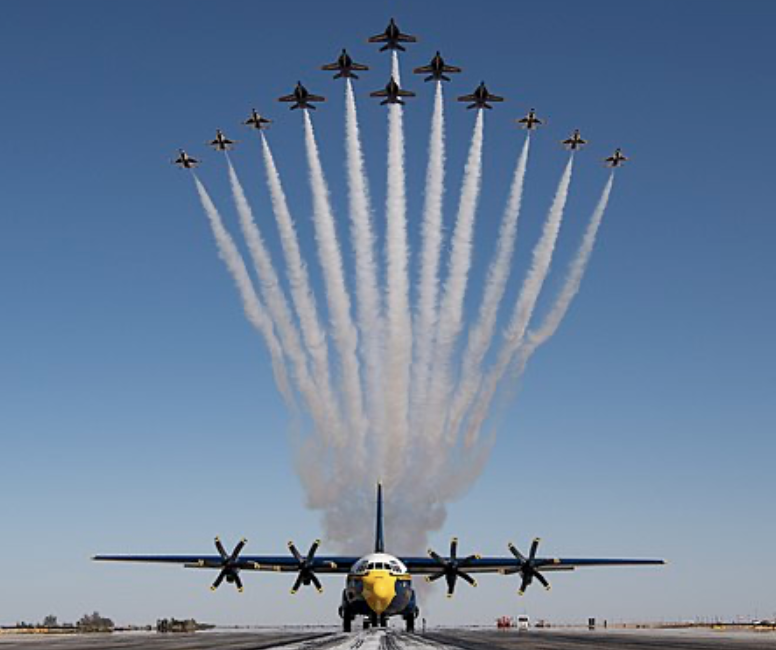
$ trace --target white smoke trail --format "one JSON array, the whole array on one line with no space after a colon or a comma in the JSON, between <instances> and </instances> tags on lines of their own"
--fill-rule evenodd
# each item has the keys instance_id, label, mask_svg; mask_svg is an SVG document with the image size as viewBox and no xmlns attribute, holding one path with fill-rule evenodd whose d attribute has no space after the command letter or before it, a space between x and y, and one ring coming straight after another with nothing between
<instances>
[{"instance_id":1,"label":"white smoke trail","mask_svg":"<svg viewBox=\"0 0 776 650\"><path fill-rule=\"evenodd\" d=\"M426 396L436 330L439 283L439 264L442 241L442 212L443 208L445 152L444 131L443 92L442 81L437 81L429 145L429 158L426 179L426 186L422 228L423 245L420 262L420 273L414 330L415 358L412 381L412 426L419 422L426 404Z\"/></svg>"},{"instance_id":2,"label":"white smoke trail","mask_svg":"<svg viewBox=\"0 0 776 650\"><path fill-rule=\"evenodd\" d=\"M382 477L389 485L397 479L398 466L403 462L407 440L408 426L408 416L409 370L412 352L412 328L409 303L408 270L408 254L406 224L406 191L405 184L403 114L401 104L388 104L388 144L386 258L387 269L386 274L386 366L384 387L386 416L382 443L382 466L387 475ZM392 73L398 84L399 80L398 56L394 50L392 61Z\"/></svg>"},{"instance_id":3,"label":"white smoke trail","mask_svg":"<svg viewBox=\"0 0 776 650\"><path fill-rule=\"evenodd\" d=\"M477 323L470 331L466 349L462 359L459 383L452 401L448 422L447 439L454 439L457 434L462 418L470 406L481 380L481 368L483 360L492 342L498 311L510 273L511 263L516 242L517 230L530 145L530 134L529 132L517 162L507 204L503 216L498 236L497 249L489 269Z\"/></svg>"},{"instance_id":4,"label":"white smoke trail","mask_svg":"<svg viewBox=\"0 0 776 650\"><path fill-rule=\"evenodd\" d=\"M354 452L362 451L366 429L366 419L364 414L357 353L358 335L352 321L350 311L351 307L343 273L341 252L336 234L334 217L329 200L328 190L321 163L312 122L307 111L303 111L306 147L313 201L313 218L320 262L323 270L334 342L338 350L342 367L343 391L348 412L351 431L354 437Z\"/></svg>"},{"instance_id":5,"label":"white smoke trail","mask_svg":"<svg viewBox=\"0 0 776 650\"><path fill-rule=\"evenodd\" d=\"M428 415L424 429L430 438L430 444L436 444L443 430L447 414L447 405L451 389L450 365L455 343L463 325L463 306L470 268L474 222L481 183L482 157L484 126L484 111L479 110L477 116L466 165L458 213L454 230L447 279L440 307L433 360L433 379L430 383Z\"/></svg>"},{"instance_id":6,"label":"white smoke trail","mask_svg":"<svg viewBox=\"0 0 776 650\"><path fill-rule=\"evenodd\" d=\"M332 390L330 378L328 348L325 333L319 319L315 298L312 291L306 266L302 258L295 227L272 152L263 133L261 138L264 163L273 209L278 227L286 264L292 299L298 316L303 339L307 350L313 360L313 374L318 388L335 424L334 429L325 433L340 444L344 444L345 438L337 401Z\"/></svg>"},{"instance_id":7,"label":"white smoke trail","mask_svg":"<svg viewBox=\"0 0 776 650\"><path fill-rule=\"evenodd\" d=\"M477 402L467 424L465 442L468 447L474 444L488 411L501 379L523 343L526 330L550 267L570 186L574 158L572 153L560 181L540 238L533 250L531 266L522 287L509 324L504 334L504 343L495 364L483 381Z\"/></svg>"},{"instance_id":8,"label":"white smoke trail","mask_svg":"<svg viewBox=\"0 0 776 650\"><path fill-rule=\"evenodd\" d=\"M371 210L368 185L360 139L356 104L351 81L346 79L346 116L347 168L349 188L351 229L355 258L356 291L358 320L365 364L367 402L370 422L373 431L382 431L383 417L381 379L382 327L381 304L374 251L375 239L371 219Z\"/></svg>"},{"instance_id":9,"label":"white smoke trail","mask_svg":"<svg viewBox=\"0 0 776 650\"><path fill-rule=\"evenodd\" d=\"M227 156L230 183L241 226L259 281L262 295L275 329L278 333L285 354L291 361L299 392L306 401L309 412L315 423L317 432L324 436L329 436L331 431L336 430L336 424L331 411L322 399L322 393L312 380L309 373L307 356L301 344L299 333L295 324L274 267L273 263L233 165Z\"/></svg>"},{"instance_id":10,"label":"white smoke trail","mask_svg":"<svg viewBox=\"0 0 776 650\"><path fill-rule=\"evenodd\" d=\"M241 255L232 238L225 228L220 215L208 193L195 174L194 179L200 200L207 216L218 248L219 254L233 278L241 297L245 314L249 321L263 337L269 350L275 380L281 394L289 407L294 408L295 403L286 372L282 349L275 335L272 324L259 300Z\"/></svg>"},{"instance_id":11,"label":"white smoke trail","mask_svg":"<svg viewBox=\"0 0 776 650\"><path fill-rule=\"evenodd\" d=\"M529 331L526 344L521 354L521 369L536 349L554 335L565 316L573 300L579 292L580 286L594 248L598 232L608 203L614 180L613 172L607 182L584 234L579 250L569 266L565 281L557 298L541 325L535 330Z\"/></svg>"}]
</instances>

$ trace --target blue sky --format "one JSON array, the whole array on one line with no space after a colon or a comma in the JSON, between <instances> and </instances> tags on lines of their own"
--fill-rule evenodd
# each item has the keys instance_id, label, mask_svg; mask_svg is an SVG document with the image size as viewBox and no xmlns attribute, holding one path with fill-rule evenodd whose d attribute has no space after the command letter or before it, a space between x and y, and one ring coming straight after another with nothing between
<instances>
[{"instance_id":1,"label":"blue sky","mask_svg":"<svg viewBox=\"0 0 776 650\"><path fill-rule=\"evenodd\" d=\"M452 533L481 553L502 553L508 539L524 547L538 534L552 554L662 556L672 560L666 569L583 572L556 578L551 595L534 589L521 602L510 579L483 579L478 595L463 586L453 603L432 594L424 610L433 622L484 621L520 610L557 620L652 618L774 613L773 524L775 396L773 161L768 147L775 104L772 34L776 8L764 2L480 2L175 2L7 2L0 32L4 156L0 157L3 203L0 215L0 503L4 523L0 559L0 624L52 613L69 620L95 608L123 622L184 615L217 622L334 622L341 584L329 578L325 596L288 596L289 577L249 576L245 595L207 590L212 576L170 568L95 566L86 559L95 552L208 552L214 533L229 541L245 534L254 553L282 550L288 537L305 545L319 533L318 513L306 511L286 434L290 421L272 381L266 350L245 321L188 177L167 162L179 145L204 158L201 175L219 201L228 199L224 166L203 144L217 126L242 141L234 158L258 213L270 214L256 143L239 125L253 105L275 119L270 137L299 215L309 204L299 119L273 101L298 79L330 98L315 117L336 206L343 204L341 87L316 69L345 47L373 68L356 87L376 206L383 188L385 111L364 97L387 80L388 59L363 42L393 16L422 41L404 57L404 69L425 63L437 48L465 72L449 86L448 98L485 81L509 101L487 115L483 196L478 219L472 285L480 287L521 136L510 121L534 105L550 122L534 141L516 269L519 278L566 157L556 142L578 125L592 144L579 157L556 269L571 255L606 176L599 159L620 145L633 161L619 176L584 288L557 336L533 358L518 395L499 420L496 452L474 489L453 506L434 544L444 547ZM432 89L410 80L419 96L406 111L411 219L419 214ZM448 100L449 188L459 181L473 116ZM563 278L557 271L548 282L549 296ZM312 232L302 231L312 258Z\"/></svg>"}]
</instances>

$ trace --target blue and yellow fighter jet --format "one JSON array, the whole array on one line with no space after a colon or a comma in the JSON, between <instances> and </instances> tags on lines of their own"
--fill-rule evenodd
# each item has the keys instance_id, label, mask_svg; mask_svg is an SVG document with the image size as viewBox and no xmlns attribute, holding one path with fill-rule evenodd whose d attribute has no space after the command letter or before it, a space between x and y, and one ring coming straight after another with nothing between
<instances>
[{"instance_id":1,"label":"blue and yellow fighter jet","mask_svg":"<svg viewBox=\"0 0 776 650\"><path fill-rule=\"evenodd\" d=\"M243 592L243 585L240 576L241 571L269 571L298 573L290 593L296 593L300 587L312 584L319 592L324 591L317 574L347 574L339 610L344 632L350 632L355 617L364 617L363 626L385 627L389 617L401 616L405 621L407 631L413 632L419 610L412 582L412 575L423 575L429 583L444 578L447 584L447 597L453 596L458 577L473 586L478 585L470 574L485 573L520 574L521 581L518 593L522 595L535 579L549 590L550 586L543 573L554 571L571 571L578 567L626 565L654 565L665 564L661 559L600 559L537 557L539 538L533 540L528 556L524 555L510 543L508 547L512 555L504 557L458 556L458 541L453 537L449 557L443 557L429 548L427 557L398 557L384 552L382 486L377 486L375 551L362 557L340 556L315 556L321 540L314 542L305 556L300 553L292 541L288 543L291 556L240 556L247 540L241 540L229 555L218 538L214 539L219 555L97 555L92 560L179 564L187 568L215 569L220 572L210 589L216 590L224 580Z\"/></svg>"}]
</instances>

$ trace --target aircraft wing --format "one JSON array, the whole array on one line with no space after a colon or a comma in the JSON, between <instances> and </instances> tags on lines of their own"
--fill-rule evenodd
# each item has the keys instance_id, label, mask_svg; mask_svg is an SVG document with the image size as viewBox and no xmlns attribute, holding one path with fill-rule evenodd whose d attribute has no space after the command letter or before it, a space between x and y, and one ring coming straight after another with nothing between
<instances>
[{"instance_id":1,"label":"aircraft wing","mask_svg":"<svg viewBox=\"0 0 776 650\"><path fill-rule=\"evenodd\" d=\"M606 566L628 566L661 565L666 563L661 559L611 559L569 558L536 558L534 567L540 571L569 571L583 567ZM505 573L509 571L514 571L521 565L515 557L481 557L466 563L461 569L467 573ZM442 567L436 561L429 557L400 557L401 561L406 565L411 574L421 575L438 573Z\"/></svg>"},{"instance_id":2,"label":"aircraft wing","mask_svg":"<svg viewBox=\"0 0 776 650\"><path fill-rule=\"evenodd\" d=\"M386 42L390 39L388 37L385 33L381 33L381 34L373 36L368 38L368 42L373 43L379 43Z\"/></svg>"},{"instance_id":3,"label":"aircraft wing","mask_svg":"<svg viewBox=\"0 0 776 650\"><path fill-rule=\"evenodd\" d=\"M403 34L399 34L396 39L399 42L413 43L417 42L417 37L410 35Z\"/></svg>"},{"instance_id":4,"label":"aircraft wing","mask_svg":"<svg viewBox=\"0 0 776 650\"><path fill-rule=\"evenodd\" d=\"M412 71L416 74L428 74L433 72L434 70L433 66L429 65L418 67Z\"/></svg>"},{"instance_id":5,"label":"aircraft wing","mask_svg":"<svg viewBox=\"0 0 776 650\"><path fill-rule=\"evenodd\" d=\"M463 102L476 102L477 98L475 94L469 94L471 95L467 95L458 97L458 101Z\"/></svg>"},{"instance_id":6,"label":"aircraft wing","mask_svg":"<svg viewBox=\"0 0 776 650\"><path fill-rule=\"evenodd\" d=\"M417 95L414 92L401 89L397 91L397 95L401 97L414 97Z\"/></svg>"},{"instance_id":7,"label":"aircraft wing","mask_svg":"<svg viewBox=\"0 0 776 650\"><path fill-rule=\"evenodd\" d=\"M502 102L504 101L504 97L488 94L486 101L491 102Z\"/></svg>"},{"instance_id":8,"label":"aircraft wing","mask_svg":"<svg viewBox=\"0 0 776 650\"><path fill-rule=\"evenodd\" d=\"M100 561L142 563L181 565L185 568L210 569L219 570L223 568L224 560L220 555L97 555L91 560ZM234 566L242 571L299 572L299 563L292 555L273 556L258 556L240 555ZM337 556L315 556L313 568L315 573L326 574L347 574L352 566L358 561L359 557Z\"/></svg>"},{"instance_id":9,"label":"aircraft wing","mask_svg":"<svg viewBox=\"0 0 776 650\"><path fill-rule=\"evenodd\" d=\"M327 71L336 71L340 69L340 65L336 62L334 63L328 64L321 66L320 70Z\"/></svg>"},{"instance_id":10,"label":"aircraft wing","mask_svg":"<svg viewBox=\"0 0 776 650\"><path fill-rule=\"evenodd\" d=\"M350 67L351 67L351 70L360 71L368 71L369 67L365 65L356 63L352 63Z\"/></svg>"},{"instance_id":11,"label":"aircraft wing","mask_svg":"<svg viewBox=\"0 0 776 650\"><path fill-rule=\"evenodd\" d=\"M443 72L450 73L458 73L462 72L462 68L454 66L444 65L442 69Z\"/></svg>"},{"instance_id":12,"label":"aircraft wing","mask_svg":"<svg viewBox=\"0 0 776 650\"><path fill-rule=\"evenodd\" d=\"M388 97L389 93L385 90L379 90L377 91L371 92L370 95L372 97Z\"/></svg>"},{"instance_id":13,"label":"aircraft wing","mask_svg":"<svg viewBox=\"0 0 776 650\"><path fill-rule=\"evenodd\" d=\"M305 101L310 102L321 102L326 101L326 97L310 94L309 93L305 99Z\"/></svg>"},{"instance_id":14,"label":"aircraft wing","mask_svg":"<svg viewBox=\"0 0 776 650\"><path fill-rule=\"evenodd\" d=\"M278 98L278 101L283 102L296 102L297 100L296 96L294 94L290 94L290 95L283 96Z\"/></svg>"}]
</instances>

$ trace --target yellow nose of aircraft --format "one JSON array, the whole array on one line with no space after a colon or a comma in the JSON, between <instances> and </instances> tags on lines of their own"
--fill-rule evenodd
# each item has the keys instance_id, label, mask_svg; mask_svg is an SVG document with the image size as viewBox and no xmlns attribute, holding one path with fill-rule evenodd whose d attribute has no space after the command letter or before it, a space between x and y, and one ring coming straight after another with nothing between
<instances>
[{"instance_id":1,"label":"yellow nose of aircraft","mask_svg":"<svg viewBox=\"0 0 776 650\"><path fill-rule=\"evenodd\" d=\"M381 570L372 570L363 578L364 594L365 599L370 608L378 614L382 614L390 605L396 594L395 588L396 578L391 575L389 571Z\"/></svg>"}]
</instances>

